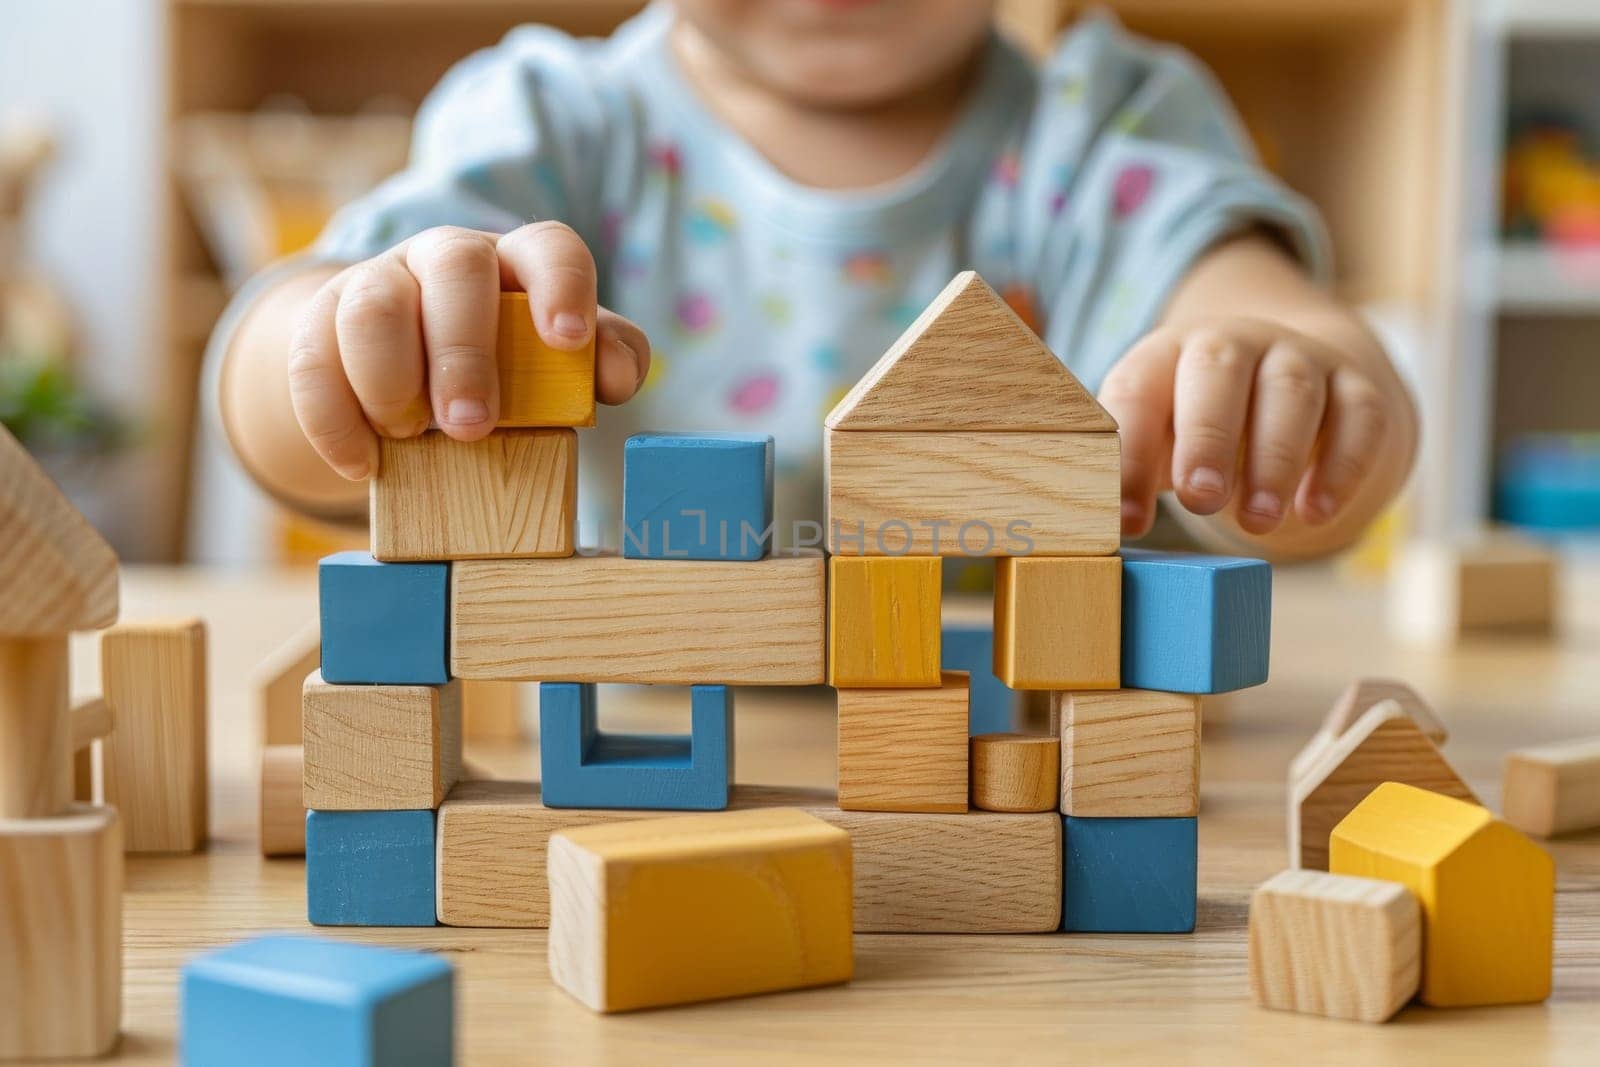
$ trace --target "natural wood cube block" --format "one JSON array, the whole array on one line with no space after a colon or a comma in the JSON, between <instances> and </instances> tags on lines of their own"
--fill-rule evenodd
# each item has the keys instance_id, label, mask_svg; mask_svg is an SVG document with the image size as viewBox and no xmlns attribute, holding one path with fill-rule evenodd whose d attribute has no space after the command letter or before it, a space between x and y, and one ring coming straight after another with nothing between
<instances>
[{"instance_id":1,"label":"natural wood cube block","mask_svg":"<svg viewBox=\"0 0 1600 1067\"><path fill-rule=\"evenodd\" d=\"M1401 639L1424 644L1447 644L1476 632L1513 632L1534 635L1550 633L1556 620L1559 559L1551 548L1528 539L1502 533L1460 543L1420 542L1408 546L1392 564L1389 591L1390 630Z\"/></svg>"},{"instance_id":2,"label":"natural wood cube block","mask_svg":"<svg viewBox=\"0 0 1600 1067\"><path fill-rule=\"evenodd\" d=\"M262 752L259 811L259 843L262 856L299 856L305 853L305 825L307 809L304 802L304 750L301 744L265 746Z\"/></svg>"},{"instance_id":3,"label":"natural wood cube block","mask_svg":"<svg viewBox=\"0 0 1600 1067\"><path fill-rule=\"evenodd\" d=\"M596 353L594 338L578 352L553 349L540 338L531 319L527 294L520 292L501 293L496 350L500 397L498 427L586 427L595 425L596 407L595 387Z\"/></svg>"},{"instance_id":4,"label":"natural wood cube block","mask_svg":"<svg viewBox=\"0 0 1600 1067\"><path fill-rule=\"evenodd\" d=\"M1600 736L1586 739L1524 749L1509 754L1505 760L1503 809L1506 821L1525 832L1546 837L1600 826Z\"/></svg>"},{"instance_id":5,"label":"natural wood cube block","mask_svg":"<svg viewBox=\"0 0 1600 1067\"><path fill-rule=\"evenodd\" d=\"M299 745L301 741L301 701L305 678L321 666L321 619L312 619L259 662L252 674L252 687L256 695L258 720L264 745Z\"/></svg>"},{"instance_id":6,"label":"natural wood cube block","mask_svg":"<svg viewBox=\"0 0 1600 1067\"><path fill-rule=\"evenodd\" d=\"M1060 781L1060 737L1003 733L972 736L970 743L971 805L976 809L1001 812L1040 812L1057 810Z\"/></svg>"},{"instance_id":7,"label":"natural wood cube block","mask_svg":"<svg viewBox=\"0 0 1600 1067\"><path fill-rule=\"evenodd\" d=\"M304 806L315 811L435 809L460 777L462 745L461 683L454 680L442 686L375 685L336 685L323 682L319 671L307 678L303 692Z\"/></svg>"},{"instance_id":8,"label":"natural wood cube block","mask_svg":"<svg viewBox=\"0 0 1600 1067\"><path fill-rule=\"evenodd\" d=\"M932 687L940 685L941 587L941 560L937 557L835 557L830 558L829 611L829 684L838 687Z\"/></svg>"},{"instance_id":9,"label":"natural wood cube block","mask_svg":"<svg viewBox=\"0 0 1600 1067\"><path fill-rule=\"evenodd\" d=\"M965 812L968 806L968 675L964 672L944 672L937 689L838 689L838 806L846 811Z\"/></svg>"},{"instance_id":10,"label":"natural wood cube block","mask_svg":"<svg viewBox=\"0 0 1600 1067\"><path fill-rule=\"evenodd\" d=\"M1010 688L1028 690L1074 690L1117 689L1120 684L1122 633L1121 617L1122 561L1118 556L1077 558L1057 557L1004 558L997 561L994 608L995 674Z\"/></svg>"},{"instance_id":11,"label":"natural wood cube block","mask_svg":"<svg viewBox=\"0 0 1600 1067\"><path fill-rule=\"evenodd\" d=\"M1190 817L1198 814L1198 796L1201 702L1198 695L1135 690L1054 693L1052 717L1059 723L1061 742L1061 812L1082 817Z\"/></svg>"}]
</instances>

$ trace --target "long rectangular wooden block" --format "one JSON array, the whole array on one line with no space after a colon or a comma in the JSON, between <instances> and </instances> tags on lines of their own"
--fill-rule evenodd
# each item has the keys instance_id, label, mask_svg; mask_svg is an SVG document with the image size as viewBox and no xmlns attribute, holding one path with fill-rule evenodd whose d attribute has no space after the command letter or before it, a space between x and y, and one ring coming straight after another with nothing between
<instances>
[{"instance_id":1,"label":"long rectangular wooden block","mask_svg":"<svg viewBox=\"0 0 1600 1067\"><path fill-rule=\"evenodd\" d=\"M578 450L575 430L566 429L499 430L476 442L461 442L433 430L409 439L380 438L380 468L370 483L371 554L385 562L486 558L566 557L575 551L576 495Z\"/></svg>"},{"instance_id":2,"label":"long rectangular wooden block","mask_svg":"<svg viewBox=\"0 0 1600 1067\"><path fill-rule=\"evenodd\" d=\"M825 567L820 553L804 552L745 562L628 559L611 553L560 560L486 560L455 563L451 585L451 671L464 678L679 684L819 685L825 676Z\"/></svg>"},{"instance_id":3,"label":"long rectangular wooden block","mask_svg":"<svg viewBox=\"0 0 1600 1067\"><path fill-rule=\"evenodd\" d=\"M830 558L829 607L829 684L842 688L937 687L941 679L941 559L937 557L835 557Z\"/></svg>"},{"instance_id":4,"label":"long rectangular wooden block","mask_svg":"<svg viewBox=\"0 0 1600 1067\"><path fill-rule=\"evenodd\" d=\"M551 903L548 945L551 979L593 1011L624 1011L846 982L853 973L851 844L849 834L800 810L779 808L661 818L565 830L551 836L547 861Z\"/></svg>"},{"instance_id":5,"label":"long rectangular wooden block","mask_svg":"<svg viewBox=\"0 0 1600 1067\"><path fill-rule=\"evenodd\" d=\"M1052 718L1060 724L1061 750L1061 812L1068 815L1095 817L1190 817L1198 814L1201 713L1201 699L1197 695L1136 690L1053 693Z\"/></svg>"},{"instance_id":6,"label":"long rectangular wooden block","mask_svg":"<svg viewBox=\"0 0 1600 1067\"><path fill-rule=\"evenodd\" d=\"M112 711L115 729L102 743L104 795L107 803L122 813L125 845L129 852L187 852L202 848L208 836L206 633L204 623L197 619L119 624L102 634L102 677L105 698Z\"/></svg>"},{"instance_id":7,"label":"long rectangular wooden block","mask_svg":"<svg viewBox=\"0 0 1600 1067\"><path fill-rule=\"evenodd\" d=\"M436 807L461 776L462 718L461 683L453 681L441 686L331 685L315 672L304 681L304 807L319 810L398 810Z\"/></svg>"},{"instance_id":8,"label":"long rectangular wooden block","mask_svg":"<svg viewBox=\"0 0 1600 1067\"><path fill-rule=\"evenodd\" d=\"M1120 544L1120 446L1118 433L827 431L826 435L827 539L830 550L839 555L998 556L1115 554Z\"/></svg>"},{"instance_id":9,"label":"long rectangular wooden block","mask_svg":"<svg viewBox=\"0 0 1600 1067\"><path fill-rule=\"evenodd\" d=\"M532 321L527 294L519 292L501 293L496 352L500 397L498 427L593 427L596 414L595 377L596 350L593 336L585 347L574 351L553 349L542 341Z\"/></svg>"},{"instance_id":10,"label":"long rectangular wooden block","mask_svg":"<svg viewBox=\"0 0 1600 1067\"><path fill-rule=\"evenodd\" d=\"M1600 827L1600 736L1581 740L1524 749L1511 753L1505 758L1503 808L1506 821L1525 832L1543 837Z\"/></svg>"},{"instance_id":11,"label":"long rectangular wooden block","mask_svg":"<svg viewBox=\"0 0 1600 1067\"><path fill-rule=\"evenodd\" d=\"M838 718L838 803L842 809L862 811L959 812L967 811L969 771L968 678L961 672L944 672L936 689L839 689L837 693Z\"/></svg>"},{"instance_id":12,"label":"long rectangular wooden block","mask_svg":"<svg viewBox=\"0 0 1600 1067\"><path fill-rule=\"evenodd\" d=\"M831 791L743 786L734 788L729 808L797 807L851 833L854 854L855 929L859 932L1003 933L1043 932L1058 929L1061 912L1062 834L1059 814L954 814L855 812L838 809ZM549 900L545 874L549 834L567 828L647 818L654 813L637 811L558 809L543 807L537 783L472 781L460 783L438 811L438 912L441 923L458 926L536 928L549 925Z\"/></svg>"},{"instance_id":13,"label":"long rectangular wooden block","mask_svg":"<svg viewBox=\"0 0 1600 1067\"><path fill-rule=\"evenodd\" d=\"M1086 558L1005 558L997 561L994 604L995 674L1008 688L1028 690L1063 690L1116 689L1120 683L1122 639L1121 608L1123 569L1120 557Z\"/></svg>"}]
</instances>

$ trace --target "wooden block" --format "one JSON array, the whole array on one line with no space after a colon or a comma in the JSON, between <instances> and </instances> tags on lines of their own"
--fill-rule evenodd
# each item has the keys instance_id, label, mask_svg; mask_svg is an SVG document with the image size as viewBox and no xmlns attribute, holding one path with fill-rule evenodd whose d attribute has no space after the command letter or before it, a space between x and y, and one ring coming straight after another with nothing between
<instances>
[{"instance_id":1,"label":"wooden block","mask_svg":"<svg viewBox=\"0 0 1600 1067\"><path fill-rule=\"evenodd\" d=\"M0 637L53 637L73 631L103 628L115 621L118 611L118 564L114 552L5 428L0 426L0 590Z\"/></svg>"},{"instance_id":2,"label":"wooden block","mask_svg":"<svg viewBox=\"0 0 1600 1067\"><path fill-rule=\"evenodd\" d=\"M944 672L938 689L838 689L838 801L840 809L860 811L965 812L968 804L968 678L963 672Z\"/></svg>"},{"instance_id":3,"label":"wooden block","mask_svg":"<svg viewBox=\"0 0 1600 1067\"><path fill-rule=\"evenodd\" d=\"M576 496L578 455L576 433L570 429L499 430L476 442L460 442L436 430L408 439L380 438L380 468L370 483L370 515L373 557L384 562L492 558L567 557L575 551Z\"/></svg>"},{"instance_id":4,"label":"wooden block","mask_svg":"<svg viewBox=\"0 0 1600 1067\"><path fill-rule=\"evenodd\" d=\"M72 802L74 789L73 770L72 724L68 712L68 647L66 637L0 637L0 818L21 819L40 818L60 813Z\"/></svg>"},{"instance_id":5,"label":"wooden block","mask_svg":"<svg viewBox=\"0 0 1600 1067\"><path fill-rule=\"evenodd\" d=\"M1600 736L1586 739L1524 749L1508 754L1505 760L1503 806L1506 821L1525 832L1544 837L1600 827Z\"/></svg>"},{"instance_id":6,"label":"wooden block","mask_svg":"<svg viewBox=\"0 0 1600 1067\"><path fill-rule=\"evenodd\" d=\"M851 840L848 833L800 810L778 808L633 821L561 831L550 837L548 859L551 912L548 947L551 980L595 1012L626 1011L846 982L853 973Z\"/></svg>"},{"instance_id":7,"label":"wooden block","mask_svg":"<svg viewBox=\"0 0 1600 1067\"><path fill-rule=\"evenodd\" d=\"M623 555L629 558L753 561L765 557L773 542L771 533L774 492L774 439L771 435L730 433L654 434L631 435L624 445L624 510Z\"/></svg>"},{"instance_id":8,"label":"wooden block","mask_svg":"<svg viewBox=\"0 0 1600 1067\"><path fill-rule=\"evenodd\" d=\"M319 562L319 592L321 637L320 670L324 681L335 684L442 684L450 679L448 635L451 566L443 563L379 563L366 553L351 551L328 556Z\"/></svg>"},{"instance_id":9,"label":"wooden block","mask_svg":"<svg viewBox=\"0 0 1600 1067\"><path fill-rule=\"evenodd\" d=\"M1288 835L1290 866L1328 870L1328 835L1379 783L1400 782L1474 803L1477 798L1411 718L1394 701L1385 701L1367 711L1354 725L1317 755L1300 779L1289 784Z\"/></svg>"},{"instance_id":10,"label":"wooden block","mask_svg":"<svg viewBox=\"0 0 1600 1067\"><path fill-rule=\"evenodd\" d=\"M1062 929L1071 932L1129 933L1179 933L1192 931L1196 919L1197 827L1195 818L1089 818L1066 815L1064 819Z\"/></svg>"},{"instance_id":11,"label":"wooden block","mask_svg":"<svg viewBox=\"0 0 1600 1067\"><path fill-rule=\"evenodd\" d=\"M461 696L464 738L469 741L515 742L524 739L522 719L522 684L484 680L469 680L461 683Z\"/></svg>"},{"instance_id":12,"label":"wooden block","mask_svg":"<svg viewBox=\"0 0 1600 1067\"><path fill-rule=\"evenodd\" d=\"M1115 421L1017 315L977 274L968 270L957 275L826 418L827 428L839 430L1115 431Z\"/></svg>"},{"instance_id":13,"label":"wooden block","mask_svg":"<svg viewBox=\"0 0 1600 1067\"><path fill-rule=\"evenodd\" d=\"M1121 685L1128 688L1207 694L1221 693L1262 684L1268 677L1271 621L1271 567L1262 560L1128 549L1123 552Z\"/></svg>"},{"instance_id":14,"label":"wooden block","mask_svg":"<svg viewBox=\"0 0 1600 1067\"><path fill-rule=\"evenodd\" d=\"M854 851L855 928L859 932L995 933L1043 932L1057 929L1061 920L1061 821L1056 814L937 814L840 811L829 791L738 786L731 795L730 808L798 807L850 833ZM462 782L438 811L439 918L447 925L536 928L549 924L545 844L552 832L576 826L611 823L650 817L641 811L553 809L542 806L535 782Z\"/></svg>"},{"instance_id":15,"label":"wooden block","mask_svg":"<svg viewBox=\"0 0 1600 1067\"><path fill-rule=\"evenodd\" d=\"M941 680L941 560L937 557L834 557L830 558L829 609L829 684L838 687L937 687Z\"/></svg>"},{"instance_id":16,"label":"wooden block","mask_svg":"<svg viewBox=\"0 0 1600 1067\"><path fill-rule=\"evenodd\" d=\"M72 772L74 801L80 804L94 804L97 800L97 776L95 772L94 748L97 742L112 731L112 719L110 709L103 698L95 697L72 707L70 714L71 745L73 752Z\"/></svg>"},{"instance_id":17,"label":"wooden block","mask_svg":"<svg viewBox=\"0 0 1600 1067\"><path fill-rule=\"evenodd\" d=\"M208 951L184 964L181 981L181 1046L185 1067L279 1067L286 1064L366 1065L391 1064L401 1067L447 1067L455 1061L453 967L437 953L409 951L309 937L277 935L250 939Z\"/></svg>"},{"instance_id":18,"label":"wooden block","mask_svg":"<svg viewBox=\"0 0 1600 1067\"><path fill-rule=\"evenodd\" d=\"M1368 1022L1385 1022L1415 995L1419 987L1421 956L1421 913L1415 895L1398 883L1305 870L1285 870L1259 887L1252 896L1249 913L1249 977L1253 998L1261 1007Z\"/></svg>"},{"instance_id":19,"label":"wooden block","mask_svg":"<svg viewBox=\"0 0 1600 1067\"><path fill-rule=\"evenodd\" d=\"M814 685L824 681L825 569L820 553L778 554L753 563L631 560L615 555L580 556L564 560L463 561L454 565L451 584L451 671L464 678L677 684Z\"/></svg>"},{"instance_id":20,"label":"wooden block","mask_svg":"<svg viewBox=\"0 0 1600 1067\"><path fill-rule=\"evenodd\" d=\"M1111 555L1120 544L1120 443L1116 433L854 432L826 431L827 535L829 550L838 555L944 556Z\"/></svg>"},{"instance_id":21,"label":"wooden block","mask_svg":"<svg viewBox=\"0 0 1600 1067\"><path fill-rule=\"evenodd\" d=\"M1058 737L1015 734L986 734L973 736L970 741L971 806L976 809L1003 812L1040 812L1056 810L1059 799L1061 741Z\"/></svg>"},{"instance_id":22,"label":"wooden block","mask_svg":"<svg viewBox=\"0 0 1600 1067\"><path fill-rule=\"evenodd\" d=\"M1432 645L1447 644L1475 633L1518 633L1538 636L1550 633L1555 623L1559 562L1552 548L1513 535L1495 535L1458 543L1418 542L1408 545L1391 566L1388 602L1390 633L1407 642Z\"/></svg>"},{"instance_id":23,"label":"wooden block","mask_svg":"<svg viewBox=\"0 0 1600 1067\"><path fill-rule=\"evenodd\" d=\"M304 781L304 748L300 745L270 745L263 748L260 779L259 839L262 856L299 856L305 853L305 827L307 810L303 801Z\"/></svg>"},{"instance_id":24,"label":"wooden block","mask_svg":"<svg viewBox=\"0 0 1600 1067\"><path fill-rule=\"evenodd\" d=\"M302 693L306 678L321 666L321 619L313 619L262 660L253 671L251 686L256 695L258 720L264 745L297 745L301 743Z\"/></svg>"},{"instance_id":25,"label":"wooden block","mask_svg":"<svg viewBox=\"0 0 1600 1067\"><path fill-rule=\"evenodd\" d=\"M0 818L0 970L0 1060L101 1056L116 1043L121 1013L123 845L121 822L114 808L73 805L55 817L22 819Z\"/></svg>"},{"instance_id":26,"label":"wooden block","mask_svg":"<svg viewBox=\"0 0 1600 1067\"><path fill-rule=\"evenodd\" d=\"M1077 558L1036 557L997 559L994 610L995 655L993 669L998 678L1011 689L1060 690L1116 689L1120 686L1122 563L1119 557Z\"/></svg>"},{"instance_id":27,"label":"wooden block","mask_svg":"<svg viewBox=\"0 0 1600 1067\"><path fill-rule=\"evenodd\" d=\"M305 835L308 920L315 925L366 926L435 926L435 812L431 810L381 811L311 811L307 813Z\"/></svg>"},{"instance_id":28,"label":"wooden block","mask_svg":"<svg viewBox=\"0 0 1600 1067\"><path fill-rule=\"evenodd\" d=\"M1536 1002L1549 996L1552 978L1554 890L1554 865L1549 855L1520 833L1477 805L1397 782L1386 782L1372 791L1331 833L1330 871L1402 883L1419 899L1423 916L1421 1000L1432 1007L1447 1007Z\"/></svg>"},{"instance_id":29,"label":"wooden block","mask_svg":"<svg viewBox=\"0 0 1600 1067\"><path fill-rule=\"evenodd\" d=\"M1386 700L1393 700L1415 721L1424 735L1437 746L1442 747L1448 736L1445 728L1418 693L1404 682L1387 679L1363 678L1351 683L1332 707L1315 735L1290 762L1288 778L1292 782L1298 780L1329 742L1342 735L1371 707Z\"/></svg>"},{"instance_id":30,"label":"wooden block","mask_svg":"<svg viewBox=\"0 0 1600 1067\"><path fill-rule=\"evenodd\" d=\"M442 686L330 685L315 672L304 681L304 806L309 809L339 811L435 808L462 775L461 685L453 681Z\"/></svg>"},{"instance_id":31,"label":"wooden block","mask_svg":"<svg viewBox=\"0 0 1600 1067\"><path fill-rule=\"evenodd\" d=\"M105 802L122 812L126 848L131 852L190 852L204 847L208 836L207 703L207 647L205 623L195 618L120 624L101 635L101 667L104 692L118 728L102 742Z\"/></svg>"},{"instance_id":32,"label":"wooden block","mask_svg":"<svg viewBox=\"0 0 1600 1067\"><path fill-rule=\"evenodd\" d=\"M1052 720L1059 723L1061 742L1061 812L1070 815L1094 817L1182 817L1198 815L1201 701L1197 695L1136 690L1054 693Z\"/></svg>"},{"instance_id":33,"label":"wooden block","mask_svg":"<svg viewBox=\"0 0 1600 1067\"><path fill-rule=\"evenodd\" d=\"M500 411L496 427L593 427L596 418L595 367L596 354L594 340L578 351L555 350L543 342L533 325L526 293L508 292L501 295L496 351L500 393Z\"/></svg>"}]
</instances>

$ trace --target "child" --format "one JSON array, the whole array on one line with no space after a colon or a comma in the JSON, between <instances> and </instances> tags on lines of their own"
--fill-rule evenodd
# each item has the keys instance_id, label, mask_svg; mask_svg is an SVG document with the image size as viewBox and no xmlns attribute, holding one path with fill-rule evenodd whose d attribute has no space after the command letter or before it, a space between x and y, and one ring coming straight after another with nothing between
<instances>
[{"instance_id":1,"label":"child","mask_svg":"<svg viewBox=\"0 0 1600 1067\"><path fill-rule=\"evenodd\" d=\"M419 113L410 167L337 216L311 255L255 281L221 331L223 419L240 458L262 485L304 509L329 515L358 511L381 435L408 437L431 424L464 441L485 436L495 423L494 311L501 288L526 289L536 329L550 346L574 349L597 337L597 397L613 406L583 438L581 541L617 543L621 441L636 430L760 430L777 436L779 540L792 519L820 520L822 417L956 272L972 266L1012 303L1121 423L1124 534L1145 533L1167 488L1218 544L1282 557L1319 554L1347 545L1402 487L1417 444L1415 409L1381 347L1353 314L1312 282L1327 272L1323 234L1309 206L1253 166L1242 133L1215 85L1188 55L1128 37L1108 18L1081 21L1039 70L993 32L992 5L971 0L678 0L653 6L603 41L581 41L527 26L448 74Z\"/></svg>"}]
</instances>

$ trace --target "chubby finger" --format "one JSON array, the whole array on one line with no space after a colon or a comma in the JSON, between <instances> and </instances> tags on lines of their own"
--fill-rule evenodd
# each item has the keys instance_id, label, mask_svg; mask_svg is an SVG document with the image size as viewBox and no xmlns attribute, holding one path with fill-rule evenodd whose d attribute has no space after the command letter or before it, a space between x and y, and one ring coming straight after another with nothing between
<instances>
[{"instance_id":1,"label":"chubby finger","mask_svg":"<svg viewBox=\"0 0 1600 1067\"><path fill-rule=\"evenodd\" d=\"M1242 528L1253 534L1266 534L1280 525L1294 501L1296 491L1309 462L1322 422L1327 398L1328 372L1316 358L1293 344L1279 341L1268 350L1256 373L1251 404L1244 480L1236 516Z\"/></svg>"},{"instance_id":2,"label":"chubby finger","mask_svg":"<svg viewBox=\"0 0 1600 1067\"><path fill-rule=\"evenodd\" d=\"M1296 506L1303 520L1320 525L1333 519L1357 494L1376 466L1391 425L1391 415L1382 392L1362 374L1341 368L1332 375L1318 451L1310 472L1301 487Z\"/></svg>"},{"instance_id":3,"label":"chubby finger","mask_svg":"<svg viewBox=\"0 0 1600 1067\"><path fill-rule=\"evenodd\" d=\"M463 441L477 440L491 432L498 417L499 388L495 357L500 281L494 234L444 227L423 232L405 246L405 263L420 285L422 334L426 356L429 392L434 419L446 434Z\"/></svg>"},{"instance_id":4,"label":"chubby finger","mask_svg":"<svg viewBox=\"0 0 1600 1067\"><path fill-rule=\"evenodd\" d=\"M367 420L381 433L390 437L411 437L425 430L430 420L430 408L426 394L418 283L398 256L385 255L357 266L344 284L335 315L338 352L345 374Z\"/></svg>"},{"instance_id":5,"label":"chubby finger","mask_svg":"<svg viewBox=\"0 0 1600 1067\"><path fill-rule=\"evenodd\" d=\"M644 332L630 321L606 309L599 309L596 331L596 395L600 402L613 405L624 403L638 391L648 374L651 357L649 342Z\"/></svg>"},{"instance_id":6,"label":"chubby finger","mask_svg":"<svg viewBox=\"0 0 1600 1067\"><path fill-rule=\"evenodd\" d=\"M292 336L288 366L290 394L295 416L312 448L340 475L352 481L366 480L375 471L378 457L377 437L365 419L359 402L343 370L340 359L335 320L346 272L329 281L314 297L301 316Z\"/></svg>"},{"instance_id":7,"label":"chubby finger","mask_svg":"<svg viewBox=\"0 0 1600 1067\"><path fill-rule=\"evenodd\" d=\"M1136 343L1108 373L1099 393L1100 402L1119 424L1122 455L1122 534L1135 538L1147 533L1155 517L1155 499L1170 459L1172 443L1173 383L1180 346L1178 335L1170 331L1158 330Z\"/></svg>"},{"instance_id":8,"label":"chubby finger","mask_svg":"<svg viewBox=\"0 0 1600 1067\"><path fill-rule=\"evenodd\" d=\"M1200 326L1185 336L1175 372L1174 389L1172 481L1179 500L1188 511L1207 516L1220 510L1233 495L1240 442L1245 426L1256 367L1266 348L1265 340L1237 329L1221 330Z\"/></svg>"},{"instance_id":9,"label":"chubby finger","mask_svg":"<svg viewBox=\"0 0 1600 1067\"><path fill-rule=\"evenodd\" d=\"M503 285L527 292L535 329L545 343L556 349L572 351L586 346L595 332L597 312L596 265L587 246L574 230L558 221L531 223L501 237L497 245Z\"/></svg>"}]
</instances>

